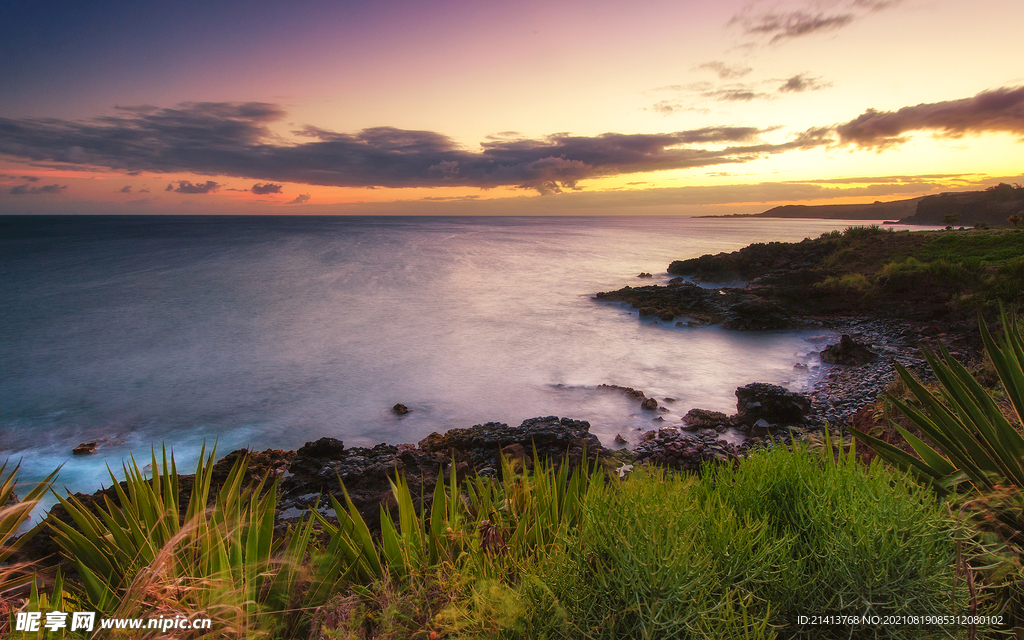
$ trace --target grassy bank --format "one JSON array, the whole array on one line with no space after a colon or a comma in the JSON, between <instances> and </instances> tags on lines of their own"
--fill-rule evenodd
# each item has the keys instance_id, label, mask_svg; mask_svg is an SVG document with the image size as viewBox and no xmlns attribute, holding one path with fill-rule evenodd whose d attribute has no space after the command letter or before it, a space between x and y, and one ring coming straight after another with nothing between
<instances>
[{"instance_id":1,"label":"grassy bank","mask_svg":"<svg viewBox=\"0 0 1024 640\"><path fill-rule=\"evenodd\" d=\"M943 231L895 231L876 226L855 227L822 235L817 241L826 244L828 250L820 266L824 279L816 285L820 288L843 291L858 296L867 303L903 295L938 297L963 310L994 309L997 300L1014 306L1024 301L1024 230L1015 228L949 230Z\"/></svg>"},{"instance_id":2,"label":"grassy bank","mask_svg":"<svg viewBox=\"0 0 1024 640\"><path fill-rule=\"evenodd\" d=\"M361 638L695 638L848 637L852 627L797 625L799 615L948 615L969 611L968 585L957 577L957 556L972 548L965 529L933 494L902 474L876 465L865 467L829 448L820 451L776 449L755 454L735 468L720 466L697 478L644 469L622 481L601 471L575 474L544 468L517 474L508 466L505 484L479 477L459 485L452 477L442 481L419 512L403 482L395 486L393 509L382 512L382 532L373 537L352 504L332 504L334 520L312 513L279 540L272 535L273 495L266 485L241 486L240 464L206 511L210 456L199 469L191 503L179 506L169 497L176 478L171 468L147 480L130 468L129 491L97 517L69 506L78 527L60 525L58 540L77 577L34 592L24 610L101 611L101 617L212 617L211 632L176 631L176 637ZM853 629L859 637L898 637L908 629L864 624ZM941 635L942 626L918 630Z\"/></svg>"}]
</instances>

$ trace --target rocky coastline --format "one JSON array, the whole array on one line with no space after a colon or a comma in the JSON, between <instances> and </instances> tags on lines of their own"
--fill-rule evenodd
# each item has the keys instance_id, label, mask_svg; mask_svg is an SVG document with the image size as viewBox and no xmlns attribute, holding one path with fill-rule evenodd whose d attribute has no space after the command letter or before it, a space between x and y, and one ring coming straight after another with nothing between
<instances>
[{"instance_id":1,"label":"rocky coastline","mask_svg":"<svg viewBox=\"0 0 1024 640\"><path fill-rule=\"evenodd\" d=\"M595 294L597 300L628 304L637 310L641 320L681 327L714 323L731 330L767 330L815 327L841 334L843 338L822 350L823 371L815 388L808 394L794 393L776 385L753 383L736 389L737 411L731 416L693 406L679 419L639 389L602 384L638 402L644 410L661 412L656 429L644 433L635 447L615 449L603 446L585 421L550 416L529 419L516 427L494 422L429 435L417 444L379 444L371 448L345 446L343 441L325 436L296 450L233 451L215 463L214 484L222 482L237 458L246 457L248 478L276 480L279 499L276 527L282 532L312 506L329 516L330 495L344 501L341 483L371 529L379 526L380 507L393 507L389 480L404 474L413 495L427 501L439 475L501 477L501 455L508 456L516 470L529 469L541 458L556 466L598 465L621 476L639 465L648 464L694 472L709 463L735 464L752 448L787 443L796 436L848 424L862 407L875 401L895 376L894 362L925 376L928 371L918 345L940 339L957 355L969 356L978 353L968 320L953 312L940 291L918 291L903 297L918 305L906 313L882 300L865 302L817 287L827 275L820 267L834 248L821 241L752 245L738 252L671 263L668 272L677 276L666 285L648 285ZM21 550L19 559L33 561L55 556L57 549L46 528ZM89 495L75 494L84 503L95 507L118 497L113 487ZM739 278L748 281L741 287L699 286L694 280L726 280ZM191 477L182 475L178 488L185 503L191 489ZM58 504L47 517L69 521L65 510ZM398 414L409 411L401 404L391 409Z\"/></svg>"}]
</instances>

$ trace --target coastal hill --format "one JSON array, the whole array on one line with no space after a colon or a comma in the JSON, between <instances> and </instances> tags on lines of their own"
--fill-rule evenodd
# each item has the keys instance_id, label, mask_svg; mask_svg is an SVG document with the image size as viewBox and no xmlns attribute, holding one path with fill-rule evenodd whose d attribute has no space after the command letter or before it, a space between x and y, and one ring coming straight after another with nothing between
<instances>
[{"instance_id":1,"label":"coastal hill","mask_svg":"<svg viewBox=\"0 0 1024 640\"><path fill-rule=\"evenodd\" d=\"M754 214L750 217L789 218L808 218L858 220L901 220L914 216L917 212L918 204L925 197L920 197L911 199L888 202L876 202L865 204L813 205L786 205L775 207L759 214Z\"/></svg>"},{"instance_id":2,"label":"coastal hill","mask_svg":"<svg viewBox=\"0 0 1024 640\"><path fill-rule=\"evenodd\" d=\"M952 224L956 226L974 226L979 223L995 226L1005 225L1010 215L1024 215L1024 187L1002 183L984 190L941 194L887 202L876 201L872 203L832 205L787 205L779 206L757 214L740 214L734 217L801 218L858 220L886 220L897 221L903 224L940 225L950 224L948 216L956 216Z\"/></svg>"}]
</instances>

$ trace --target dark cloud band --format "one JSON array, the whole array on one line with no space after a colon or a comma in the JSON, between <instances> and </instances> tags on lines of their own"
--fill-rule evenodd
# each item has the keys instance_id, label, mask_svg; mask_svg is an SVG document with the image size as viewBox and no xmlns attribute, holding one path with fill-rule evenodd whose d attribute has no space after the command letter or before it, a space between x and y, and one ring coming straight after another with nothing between
<instances>
[{"instance_id":1,"label":"dark cloud band","mask_svg":"<svg viewBox=\"0 0 1024 640\"><path fill-rule=\"evenodd\" d=\"M348 187L417 187L466 186L484 188L515 186L547 193L576 189L581 180L607 176L738 163L794 149L808 149L833 143L837 134L839 142L873 149L902 142L909 131L932 130L949 137L981 132L1008 132L1024 137L1024 87L989 90L970 98L914 106L887 112L869 110L854 120L837 126L811 128L782 144L762 142L761 135L772 130L749 127L713 127L659 134L608 133L587 137L561 133L534 140L509 134L486 139L475 152L461 147L437 132L378 127L348 134L307 127L296 133L305 140L292 144L282 142L269 131L267 124L283 117L283 110L264 103L189 103L170 110L147 107L120 109L121 115L83 122L48 119L0 119L0 153L28 159L135 172L176 173L240 177L259 181L249 190L260 195L281 193L281 182ZM186 194L210 194L224 186L210 179L203 183L179 181L165 190ZM786 81L792 91L816 89L817 79L795 76ZM23 185L10 193L53 193Z\"/></svg>"},{"instance_id":2,"label":"dark cloud band","mask_svg":"<svg viewBox=\"0 0 1024 640\"><path fill-rule=\"evenodd\" d=\"M906 140L905 134L912 131L931 130L948 137L958 137L969 133L1004 132L1024 136L1024 87L1012 88L1001 88L983 92L969 98L905 107L895 111L878 111L871 108L855 119L835 127L841 142L868 148L879 148L900 143Z\"/></svg>"},{"instance_id":3,"label":"dark cloud band","mask_svg":"<svg viewBox=\"0 0 1024 640\"><path fill-rule=\"evenodd\" d=\"M377 127L350 134L307 127L296 133L307 140L296 144L279 143L266 126L285 115L277 106L261 103L186 103L170 110L151 107L122 108L119 115L82 122L58 120L0 118L0 153L42 161L53 161L139 172L180 172L332 186L359 187L515 186L549 192L575 188L580 180L602 176L743 162L768 154L822 143L803 136L786 144L764 144L758 139L763 130L751 127L712 127L662 134L630 134L608 133L591 137L557 134L538 139L503 137L483 141L481 151L468 151L440 133ZM172 190L183 193L210 193L220 186L212 181L202 184L180 183ZM277 186L257 184L253 191Z\"/></svg>"}]
</instances>

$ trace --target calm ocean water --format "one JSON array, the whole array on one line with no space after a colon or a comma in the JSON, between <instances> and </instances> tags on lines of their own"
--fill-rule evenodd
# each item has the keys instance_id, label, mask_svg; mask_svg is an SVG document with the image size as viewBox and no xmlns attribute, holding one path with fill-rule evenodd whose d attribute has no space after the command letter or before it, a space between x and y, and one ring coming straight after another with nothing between
<instances>
[{"instance_id":1,"label":"calm ocean water","mask_svg":"<svg viewBox=\"0 0 1024 640\"><path fill-rule=\"evenodd\" d=\"M655 218L226 218L0 217L0 458L22 459L22 479L40 478L63 462L59 485L90 491L108 482L105 464L117 469L130 451L147 459L150 447L166 443L185 467L193 466L203 440L225 453L236 448L294 448L326 434L354 446L417 441L429 433L494 420L516 425L526 418L550 414L587 420L603 442L658 425L620 394L596 389L602 383L632 386L658 398L677 398L665 420L675 422L692 407L734 412L736 386L759 380L805 389L812 380L794 364L812 363L825 335L821 331L743 333L652 324L626 308L592 300L595 292L651 282L636 279L641 271L655 273L654 283L666 282L669 261L739 248L755 241L797 240L850 224L841 221ZM70 448L88 440L102 443L95 456L73 457ZM398 418L389 409L400 401L413 411Z\"/></svg>"}]
</instances>

